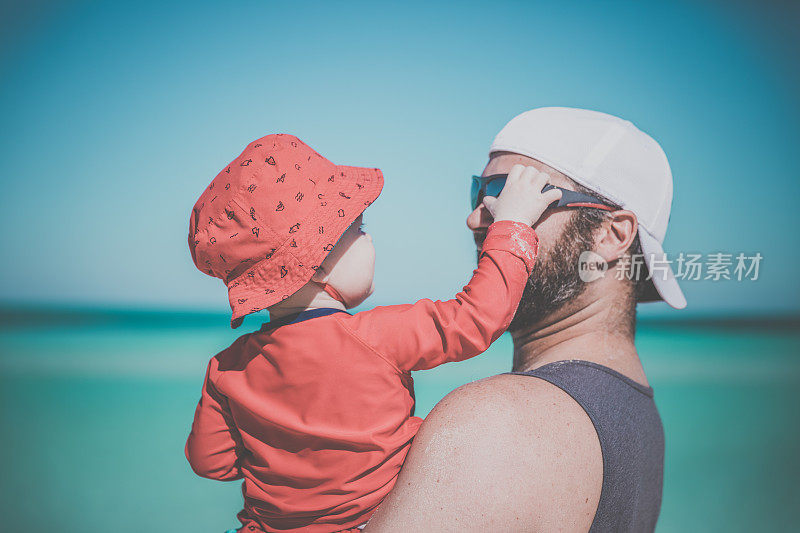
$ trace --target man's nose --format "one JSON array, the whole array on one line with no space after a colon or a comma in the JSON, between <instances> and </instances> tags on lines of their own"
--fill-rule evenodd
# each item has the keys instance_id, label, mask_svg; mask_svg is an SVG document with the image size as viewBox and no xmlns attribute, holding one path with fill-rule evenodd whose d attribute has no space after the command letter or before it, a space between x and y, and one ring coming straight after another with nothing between
<instances>
[{"instance_id":1,"label":"man's nose","mask_svg":"<svg viewBox=\"0 0 800 533\"><path fill-rule=\"evenodd\" d=\"M480 232L485 231L488 226L492 224L493 219L487 208L482 203L478 207L469 214L466 221L468 228L474 232Z\"/></svg>"}]
</instances>

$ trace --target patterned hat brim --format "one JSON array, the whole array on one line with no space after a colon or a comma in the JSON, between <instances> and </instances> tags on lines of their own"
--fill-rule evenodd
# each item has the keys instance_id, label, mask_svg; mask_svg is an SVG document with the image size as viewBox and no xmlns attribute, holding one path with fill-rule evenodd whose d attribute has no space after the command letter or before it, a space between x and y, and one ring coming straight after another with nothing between
<instances>
[{"instance_id":1,"label":"patterned hat brim","mask_svg":"<svg viewBox=\"0 0 800 533\"><path fill-rule=\"evenodd\" d=\"M298 226L295 231L291 231L282 245L267 252L265 258L234 279L228 281L229 300L232 311L231 328L238 328L246 315L263 310L289 297L310 281L316 270L344 233L365 209L377 199L383 189L383 173L378 169L336 165L333 179L326 182L326 192L319 192L317 199L320 203Z\"/></svg>"}]
</instances>

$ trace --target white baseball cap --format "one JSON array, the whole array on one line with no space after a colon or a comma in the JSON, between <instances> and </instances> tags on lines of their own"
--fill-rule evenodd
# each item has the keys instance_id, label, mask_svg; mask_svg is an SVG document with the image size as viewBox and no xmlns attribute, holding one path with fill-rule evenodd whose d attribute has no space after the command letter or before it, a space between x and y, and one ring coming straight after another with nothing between
<instances>
[{"instance_id":1,"label":"white baseball cap","mask_svg":"<svg viewBox=\"0 0 800 533\"><path fill-rule=\"evenodd\" d=\"M632 211L638 217L638 233L652 284L639 302L663 300L676 310L686 307L686 300L678 284L662 246L669 220L673 191L672 175L665 153L656 141L628 121L604 113L582 109L558 107L542 107L525 112L515 117L496 135L489 153L505 151L531 157L561 172L578 183L606 197L623 208Z\"/></svg>"}]
</instances>

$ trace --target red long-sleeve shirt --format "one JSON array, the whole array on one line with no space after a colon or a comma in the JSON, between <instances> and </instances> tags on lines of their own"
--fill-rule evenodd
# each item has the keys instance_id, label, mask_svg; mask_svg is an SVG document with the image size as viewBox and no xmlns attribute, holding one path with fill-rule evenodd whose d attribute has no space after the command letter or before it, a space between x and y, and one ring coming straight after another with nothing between
<instances>
[{"instance_id":1,"label":"red long-sleeve shirt","mask_svg":"<svg viewBox=\"0 0 800 533\"><path fill-rule=\"evenodd\" d=\"M539 249L535 230L520 223L501 221L489 226L478 265L468 285L450 301L421 300L414 304L380 307L353 315L333 310L315 310L265 324L260 330L245 335L211 359L185 452L192 467L198 475L219 480L243 479L244 509L239 516L244 525L271 532L303 531L312 533L337 531L363 524L392 487L421 420L413 415L415 399L410 371L432 368L449 361L460 361L484 352L505 330L512 320Z\"/></svg>"}]
</instances>

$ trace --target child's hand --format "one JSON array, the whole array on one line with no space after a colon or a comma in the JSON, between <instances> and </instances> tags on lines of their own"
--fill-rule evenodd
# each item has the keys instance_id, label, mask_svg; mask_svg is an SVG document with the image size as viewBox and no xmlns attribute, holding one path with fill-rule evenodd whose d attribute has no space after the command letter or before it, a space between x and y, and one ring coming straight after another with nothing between
<instances>
[{"instance_id":1,"label":"child's hand","mask_svg":"<svg viewBox=\"0 0 800 533\"><path fill-rule=\"evenodd\" d=\"M541 193L550 176L543 172L539 172L535 167L518 164L513 166L508 175L506 183L498 198L490 196L484 197L483 203L493 217L494 221L507 220L519 222L531 226L536 222L551 203L561 198L562 193L557 187Z\"/></svg>"}]
</instances>

